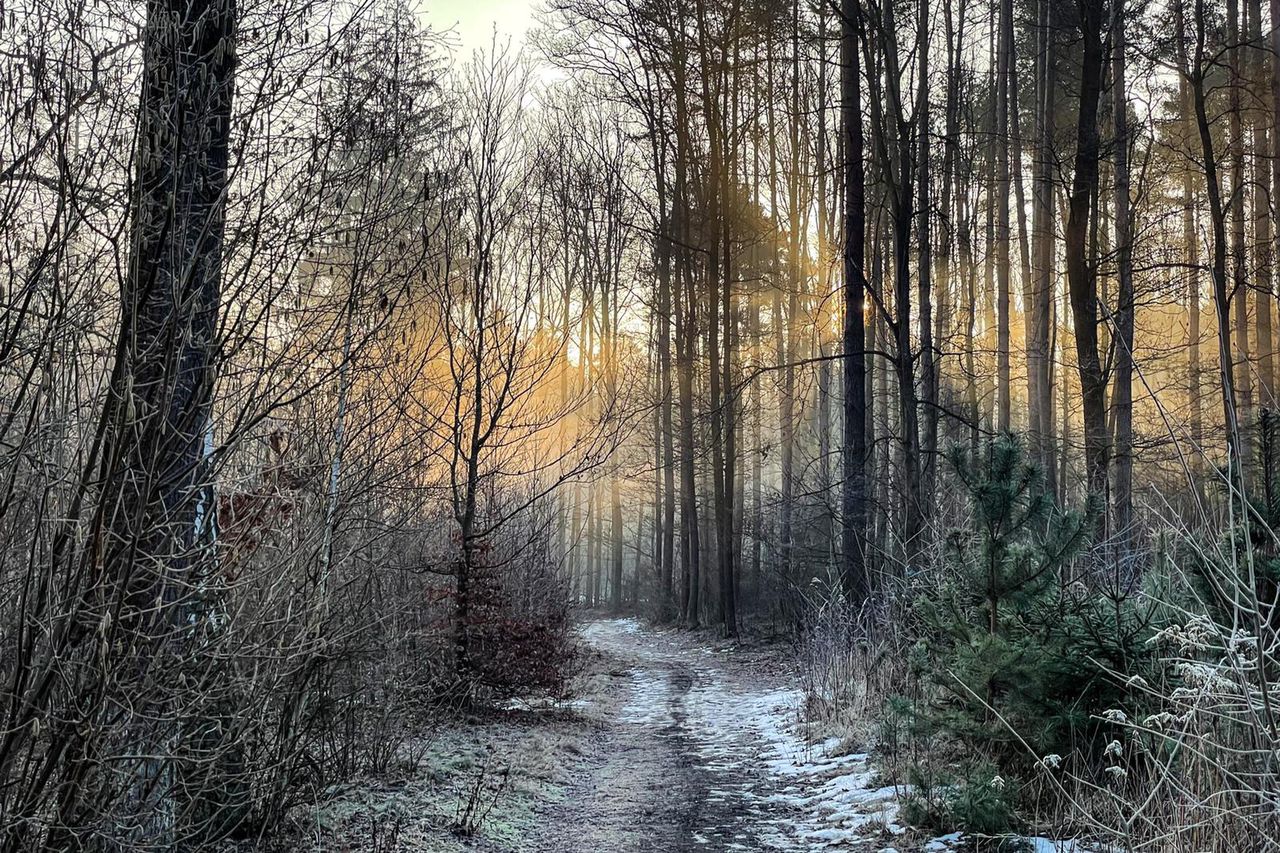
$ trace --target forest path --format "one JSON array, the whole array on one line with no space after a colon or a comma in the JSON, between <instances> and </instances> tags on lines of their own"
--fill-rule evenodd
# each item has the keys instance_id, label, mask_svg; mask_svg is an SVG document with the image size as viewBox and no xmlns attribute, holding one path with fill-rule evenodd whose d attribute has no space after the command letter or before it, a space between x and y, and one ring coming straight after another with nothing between
<instances>
[{"instance_id":1,"label":"forest path","mask_svg":"<svg viewBox=\"0 0 1280 853\"><path fill-rule=\"evenodd\" d=\"M543 812L530 849L550 853L811 850L837 844L843 849L882 850L886 824L892 826L891 789L876 789L864 755L822 758L834 745L809 746L799 734L797 716L802 696L786 668L766 657L733 655L692 634L646 628L632 618L590 622L581 630L585 642L602 657L612 676L607 687L591 698L590 713L602 722L591 747L582 754L567 796Z\"/></svg>"}]
</instances>

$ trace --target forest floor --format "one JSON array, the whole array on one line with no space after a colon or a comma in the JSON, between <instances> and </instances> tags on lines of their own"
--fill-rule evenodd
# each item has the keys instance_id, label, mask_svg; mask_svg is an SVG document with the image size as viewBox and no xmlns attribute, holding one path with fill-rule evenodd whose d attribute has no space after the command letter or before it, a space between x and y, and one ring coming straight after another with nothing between
<instances>
[{"instance_id":1,"label":"forest floor","mask_svg":"<svg viewBox=\"0 0 1280 853\"><path fill-rule=\"evenodd\" d=\"M835 738L813 744L800 715L803 700L785 656L775 649L709 641L705 636L645 627L631 619L590 622L581 632L590 650L611 668L612 689L593 692L586 710L602 720L589 746L577 757L573 784L561 802L542 810L528 849L545 853L593 853L599 851L811 850L836 845L843 849L882 850L904 831L895 822L897 789L879 785L864 753L848 753Z\"/></svg>"},{"instance_id":2,"label":"forest floor","mask_svg":"<svg viewBox=\"0 0 1280 853\"><path fill-rule=\"evenodd\" d=\"M779 646L719 641L706 634L651 628L632 618L590 621L581 627L585 661L571 701L518 703L433 731L412 771L397 779L354 782L297 818L307 850L406 851L512 853L681 853L685 851L810 851L830 849L902 853L955 849L958 837L928 838L898 824L900 787L884 784L859 743L822 734L806 725L795 665Z\"/></svg>"}]
</instances>

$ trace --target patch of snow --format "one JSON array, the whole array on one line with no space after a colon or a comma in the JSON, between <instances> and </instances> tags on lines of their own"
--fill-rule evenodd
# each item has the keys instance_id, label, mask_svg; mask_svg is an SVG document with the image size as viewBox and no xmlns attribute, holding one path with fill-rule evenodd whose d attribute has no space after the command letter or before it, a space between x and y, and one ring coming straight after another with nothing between
<instances>
[{"instance_id":1,"label":"patch of snow","mask_svg":"<svg viewBox=\"0 0 1280 853\"><path fill-rule=\"evenodd\" d=\"M925 843L923 850L929 853L937 853L954 849L960 844L963 839L963 833L955 832L945 835L936 837Z\"/></svg>"},{"instance_id":2,"label":"patch of snow","mask_svg":"<svg viewBox=\"0 0 1280 853\"><path fill-rule=\"evenodd\" d=\"M1075 840L1056 840L1037 836L1023 839L1031 845L1030 850L1034 853L1094 853L1098 848L1085 845Z\"/></svg>"},{"instance_id":3,"label":"patch of snow","mask_svg":"<svg viewBox=\"0 0 1280 853\"><path fill-rule=\"evenodd\" d=\"M695 735L696 752L704 767L716 773L763 769L769 792L760 799L770 807L754 830L769 848L784 850L816 850L872 840L890 826L902 833L896 822L898 798L906 789L877 785L866 753L838 755L839 740L833 738L811 745L803 735L798 709L802 706L803 694L796 688L745 684L740 679L727 684L717 671L700 680L688 693L686 727ZM735 792L743 800L753 796L748 785Z\"/></svg>"},{"instance_id":4,"label":"patch of snow","mask_svg":"<svg viewBox=\"0 0 1280 853\"><path fill-rule=\"evenodd\" d=\"M866 753L842 754L839 738L809 743L801 715L805 697L792 680L757 675L726 665L721 649L687 642L687 637L650 631L633 618L588 623L581 632L585 641L635 661L628 673L631 689L618 717L629 724L650 727L660 736L680 738L684 749L707 779L706 800L720 825L704 826L692 836L696 843L720 849L740 849L751 840L763 848L784 851L809 851L855 847L896 853L895 848L876 845L908 831L900 822L900 799L911 791L909 786L882 785ZM1075 842L1030 838L1035 853L1090 853ZM959 832L927 840L922 849L935 853L956 850L964 836Z\"/></svg>"},{"instance_id":5,"label":"patch of snow","mask_svg":"<svg viewBox=\"0 0 1280 853\"><path fill-rule=\"evenodd\" d=\"M1072 839L1065 840L1048 838L1043 836L1016 836L1017 840L1023 842L1026 853L1102 853L1106 848L1091 845ZM962 849L964 838L963 833L956 832L934 838L927 842L922 849L928 853L945 853Z\"/></svg>"},{"instance_id":6,"label":"patch of snow","mask_svg":"<svg viewBox=\"0 0 1280 853\"><path fill-rule=\"evenodd\" d=\"M514 711L535 711L580 710L589 706L590 702L583 698L564 699L546 696L542 697L513 697L497 705L499 710Z\"/></svg>"}]
</instances>

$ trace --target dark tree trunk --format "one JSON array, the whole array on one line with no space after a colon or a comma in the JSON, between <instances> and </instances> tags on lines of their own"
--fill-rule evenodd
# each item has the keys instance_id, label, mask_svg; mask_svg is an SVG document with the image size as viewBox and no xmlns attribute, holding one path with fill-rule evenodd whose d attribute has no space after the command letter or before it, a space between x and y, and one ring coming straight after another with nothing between
<instances>
[{"instance_id":1,"label":"dark tree trunk","mask_svg":"<svg viewBox=\"0 0 1280 853\"><path fill-rule=\"evenodd\" d=\"M1253 410L1248 311L1249 297L1246 240L1246 198L1250 189L1246 182L1242 102L1242 92L1246 79L1242 66L1243 49L1241 43L1239 0L1228 0L1226 6L1226 51L1229 76L1228 97L1228 165L1230 188L1227 203L1230 226L1231 283L1229 296L1234 310L1237 352L1234 358L1240 369L1236 376L1240 415L1247 423ZM1243 458L1249 458L1248 431L1241 431L1239 437ZM1243 477L1246 472L1242 469L1239 474Z\"/></svg>"},{"instance_id":2,"label":"dark tree trunk","mask_svg":"<svg viewBox=\"0 0 1280 853\"><path fill-rule=\"evenodd\" d=\"M1132 380L1134 369L1133 351L1134 339L1134 289L1132 255L1132 229L1130 219L1130 197L1128 107L1125 76L1124 0L1114 0L1112 46L1112 82L1114 102L1115 152L1114 212L1118 274L1117 310L1115 316L1115 374L1112 399L1115 430L1113 486L1113 528L1119 544L1121 559L1127 554L1132 535L1133 419Z\"/></svg>"},{"instance_id":3,"label":"dark tree trunk","mask_svg":"<svg viewBox=\"0 0 1280 853\"><path fill-rule=\"evenodd\" d=\"M115 416L105 456L108 507L106 557L107 574L126 582L130 608L139 616L183 595L203 554L197 522L210 518L209 472L204 447L210 422L217 353L217 333L233 69L236 9L233 0L149 0L145 35L136 196L132 228L132 257L122 292L121 328L111 402ZM172 616L153 611L147 619Z\"/></svg>"},{"instance_id":4,"label":"dark tree trunk","mask_svg":"<svg viewBox=\"0 0 1280 853\"><path fill-rule=\"evenodd\" d=\"M1031 438L1039 464L1045 473L1049 492L1057 494L1054 435L1051 333L1051 305L1053 300L1054 240L1054 120L1057 83L1053 0L1039 0L1039 25L1037 129L1033 217L1034 263L1029 324L1031 331L1029 335L1028 371L1036 377L1031 385L1036 397L1031 403Z\"/></svg>"},{"instance_id":5,"label":"dark tree trunk","mask_svg":"<svg viewBox=\"0 0 1280 853\"><path fill-rule=\"evenodd\" d=\"M1196 25L1194 61L1188 62L1184 56L1182 64L1189 76L1196 124L1199 136L1212 231L1212 254L1211 275L1218 335L1218 353L1220 384L1229 463L1228 481L1234 488L1241 485L1242 456L1231 343L1230 295L1228 290L1226 264L1227 244L1224 207L1219 180L1212 130L1206 104L1205 77L1205 13L1203 0L1196 0L1194 15ZM1183 28L1183 10L1181 0L1177 0L1175 14L1179 31ZM1184 39L1178 38L1178 44L1185 44Z\"/></svg>"},{"instance_id":6,"label":"dark tree trunk","mask_svg":"<svg viewBox=\"0 0 1280 853\"><path fill-rule=\"evenodd\" d=\"M1261 0L1247 0L1248 39L1251 71L1249 81L1251 96L1250 122L1252 135L1253 185L1252 218L1255 230L1254 253L1254 270L1256 353L1258 360L1258 383L1257 402L1260 407L1274 407L1274 385L1275 381L1272 280L1273 246L1271 213L1270 152L1268 134L1272 126L1271 111L1265 107L1270 75L1269 64L1272 60L1264 45L1261 30Z\"/></svg>"},{"instance_id":7,"label":"dark tree trunk","mask_svg":"<svg viewBox=\"0 0 1280 853\"><path fill-rule=\"evenodd\" d=\"M995 239L997 350L997 429L1003 432L1011 429L1010 294L1010 145L1009 94L1011 85L1013 49L1011 36L1012 0L1000 0L996 65L996 155L994 196L993 202L996 206Z\"/></svg>"},{"instance_id":8,"label":"dark tree trunk","mask_svg":"<svg viewBox=\"0 0 1280 853\"><path fill-rule=\"evenodd\" d=\"M922 383L923 427L920 440L921 474L920 513L922 517L922 535L928 529L923 525L932 514L932 510L939 427L937 357L933 335L933 247L930 228L931 197L930 192L930 151L933 144L929 123L929 0L920 0L918 7L917 30L917 47L920 79L918 83L915 121L917 141L917 200L916 205L918 328L921 379Z\"/></svg>"},{"instance_id":9,"label":"dark tree trunk","mask_svg":"<svg viewBox=\"0 0 1280 853\"><path fill-rule=\"evenodd\" d=\"M1099 143L1098 113L1104 64L1102 41L1104 18L1101 0L1078 0L1079 23L1083 44L1076 140L1075 166L1069 201L1069 212L1065 235L1065 250L1068 287L1075 329L1077 360L1082 392L1087 483L1090 492L1105 500L1108 475L1108 437L1105 394L1106 381L1098 349L1099 337L1098 303L1096 270L1090 262L1087 245L1091 218L1091 203L1098 187Z\"/></svg>"},{"instance_id":10,"label":"dark tree trunk","mask_svg":"<svg viewBox=\"0 0 1280 853\"><path fill-rule=\"evenodd\" d=\"M1270 108L1268 112L1268 124L1271 133L1270 146L1270 199L1272 204L1280 204L1280 0L1269 0L1271 27L1269 45L1265 45L1270 61ZM1270 252L1270 260L1273 266L1280 263L1280 226L1273 225L1271 229L1273 242ZM1268 347L1267 354L1272 363L1266 369L1269 373L1271 382L1269 406L1276 406L1274 383L1276 379L1274 358L1271 354L1272 347ZM1270 305L1274 303L1272 282L1269 275L1265 285L1267 289L1267 309L1270 324ZM1274 335L1271 342L1274 347Z\"/></svg>"},{"instance_id":11,"label":"dark tree trunk","mask_svg":"<svg viewBox=\"0 0 1280 853\"><path fill-rule=\"evenodd\" d=\"M213 570L212 401L218 370L218 332L237 17L235 0L148 0L142 44L143 58L128 272L121 286L121 320L105 418L107 428L101 460L101 507L90 552L98 587L81 600L104 613L80 614L81 624L97 624L112 616L118 628L92 634L104 662L122 655L133 661L127 671L144 685L153 666L182 653L203 575ZM113 724L139 730L130 752L145 756L134 806L145 811L145 831L159 841L174 828L153 815L181 768L168 758L179 735L162 701L142 698L128 715L112 707ZM99 721L86 720L74 748L49 752L46 768L65 763L64 779L80 779L99 758L94 740L103 727ZM95 793L92 785L67 784L60 788L47 849L71 849L72 839L58 835L75 824L82 797ZM96 693L105 688L96 662L76 689ZM25 845L10 835L11 850ZM211 796L194 790L187 797ZM131 689L119 682L111 690Z\"/></svg>"},{"instance_id":12,"label":"dark tree trunk","mask_svg":"<svg viewBox=\"0 0 1280 853\"><path fill-rule=\"evenodd\" d=\"M870 587L866 556L867 490L866 463L866 367L864 309L866 295L863 275L865 244L865 179L858 38L859 0L842 0L840 38L841 87L840 114L844 232L842 256L844 280L843 293L844 321L842 335L843 359L843 427L842 460L844 475L841 492L842 517L841 540L843 590L852 607L862 607L868 599Z\"/></svg>"}]
</instances>

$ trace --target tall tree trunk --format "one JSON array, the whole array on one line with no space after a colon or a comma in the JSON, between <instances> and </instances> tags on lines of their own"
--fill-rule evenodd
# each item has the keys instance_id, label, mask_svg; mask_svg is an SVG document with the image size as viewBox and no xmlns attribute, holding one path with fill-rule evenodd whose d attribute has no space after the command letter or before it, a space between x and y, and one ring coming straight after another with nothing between
<instances>
[{"instance_id":1,"label":"tall tree trunk","mask_svg":"<svg viewBox=\"0 0 1280 853\"><path fill-rule=\"evenodd\" d=\"M761 381L750 382L752 441L751 464L751 505L752 509L751 566L748 582L742 585L749 590L753 601L759 600L765 527L763 518L762 441L764 393ZM763 354L759 290L747 302L747 321L751 352L751 364L756 365L763 364ZM753 149L752 196L760 198L761 171L759 165L760 144L757 136ZM757 243L751 247L756 269L761 269L763 262L761 245ZM758 73L755 80L756 100L754 111L759 115L759 78Z\"/></svg>"},{"instance_id":2,"label":"tall tree trunk","mask_svg":"<svg viewBox=\"0 0 1280 853\"><path fill-rule=\"evenodd\" d=\"M1197 449L1202 448L1204 439L1201 339L1201 312L1199 240L1196 223L1196 198L1194 174L1188 167L1182 173L1182 236L1186 252L1186 306L1188 325L1187 345L1188 353L1188 392L1191 406L1190 425L1192 442ZM1186 53L1181 47L1177 53L1182 141L1189 156L1199 149L1199 142ZM1183 44L1185 26L1182 20L1182 11L1179 5L1176 15L1176 40L1179 45ZM1196 465L1196 456L1191 463Z\"/></svg>"},{"instance_id":3,"label":"tall tree trunk","mask_svg":"<svg viewBox=\"0 0 1280 853\"><path fill-rule=\"evenodd\" d=\"M166 658L185 653L180 644L187 635L193 591L200 588L202 574L213 570L213 487L209 448L219 353L218 330L238 12L235 0L148 0L142 40L143 62L127 272L120 290L120 324L103 421L107 429L101 458L101 511L91 535L97 589L82 598L113 609L105 615L71 611L79 625L95 625L113 616L117 629L90 634L105 667L108 657L131 656L139 679ZM181 733L156 724L130 750L144 758L137 784L139 809L173 814L158 801L172 796L178 768L170 758ZM75 747L49 753L47 770L63 763L62 778L77 780L99 759L97 741L104 723L91 718L78 724ZM60 835L75 822L87 787L65 783L58 791L46 849L72 849L73 839ZM164 720L173 712L144 698L132 710L111 708L117 725L131 725L134 713ZM94 694L106 689L96 659L85 668L85 680L67 688ZM159 816L149 825L150 840L168 844L172 823ZM7 838L11 850L26 848L25 831ZM79 635L78 626L69 624L53 641Z\"/></svg>"},{"instance_id":4,"label":"tall tree trunk","mask_svg":"<svg viewBox=\"0 0 1280 853\"><path fill-rule=\"evenodd\" d=\"M930 151L932 144L929 122L929 24L930 0L919 0L917 26L918 79L915 122L917 141L917 199L916 204L918 331L924 414L924 423L920 441L921 469L920 511L922 518L922 534L928 530L924 525L932 515L932 510L939 426L937 356L933 334L933 250L930 229ZM926 543L922 541L919 545L922 549Z\"/></svg>"},{"instance_id":5,"label":"tall tree trunk","mask_svg":"<svg viewBox=\"0 0 1280 853\"><path fill-rule=\"evenodd\" d=\"M818 117L815 170L817 179L816 198L818 247L817 254L819 303L814 324L814 342L819 360L817 368L818 403L817 407L818 461L818 482L821 532L827 547L827 570L839 570L839 540L835 533L831 489L832 431L831 427L832 377L829 300L832 284L832 265L829 261L828 250L834 243L827 184L829 164L827 116L828 94L828 66L827 43L828 38L827 5L819 8L817 32L818 55L816 112Z\"/></svg>"},{"instance_id":6,"label":"tall tree trunk","mask_svg":"<svg viewBox=\"0 0 1280 853\"><path fill-rule=\"evenodd\" d=\"M916 558L923 543L923 525L917 394L915 386L915 360L911 332L911 287L910 264L911 235L914 219L913 203L915 196L914 172L916 151L912 144L911 128L906 120L901 88L900 62L896 34L896 19L893 4L883 6L883 24L881 30L885 67L892 72L884 75L888 115L877 109L877 98L872 98L873 115L879 114L889 199L888 207L893 231L894 319L892 326L895 340L894 366L897 378L900 448L899 460L902 472L902 523L900 531L904 563L909 566Z\"/></svg>"},{"instance_id":7,"label":"tall tree trunk","mask_svg":"<svg viewBox=\"0 0 1280 853\"><path fill-rule=\"evenodd\" d=\"M996 294L997 328L997 428L1003 432L1011 430L1010 303L1010 152L1009 90L1011 85L1013 48L1011 37L1012 0L1000 0L996 82L996 175L995 179L996 231L995 235L997 290Z\"/></svg>"},{"instance_id":8,"label":"tall tree trunk","mask_svg":"<svg viewBox=\"0 0 1280 853\"><path fill-rule=\"evenodd\" d=\"M981 420L971 436L976 449L979 432L997 429L997 389L999 356L996 285L996 215L997 195L996 188L998 139L1001 131L996 108L987 111L986 133L983 146L983 202L984 223L983 280L981 293L975 295L981 302L981 351L983 355L980 377ZM989 3L989 38L987 70L988 88L994 98L1001 84L998 72L1002 28L1000 21L1003 0Z\"/></svg>"},{"instance_id":9,"label":"tall tree trunk","mask_svg":"<svg viewBox=\"0 0 1280 853\"><path fill-rule=\"evenodd\" d=\"M138 136L137 177L128 274L121 291L121 326L110 398L112 425L103 457L108 507L105 564L108 576L123 583L127 609L144 622L176 616L155 607L173 605L190 587L191 576L206 555L197 535L197 508L208 505L209 472L204 448L217 372L217 323L220 293L237 10L233 0L148 0L143 46L144 62Z\"/></svg>"},{"instance_id":10,"label":"tall tree trunk","mask_svg":"<svg viewBox=\"0 0 1280 853\"><path fill-rule=\"evenodd\" d=\"M720 495L717 507L717 542L719 569L720 611L723 634L730 637L737 636L736 559L736 459L737 403L733 388L733 366L737 335L736 297L734 293L732 259L733 242L731 209L737 180L736 168L737 152L734 137L737 125L736 70L739 66L736 31L737 0L731 4L730 19L734 24L725 37L734 47L731 55L729 42L722 47L722 78L718 127L722 135L722 156L719 193L720 197L721 302L720 311L723 333L723 356L721 360L721 410L724 431L720 478Z\"/></svg>"},{"instance_id":11,"label":"tall tree trunk","mask_svg":"<svg viewBox=\"0 0 1280 853\"><path fill-rule=\"evenodd\" d=\"M843 427L842 460L844 472L841 494L842 516L841 539L842 566L841 577L844 594L853 608L861 608L871 592L867 564L866 390L865 313L866 288L864 281L865 224L864 147L862 120L858 31L860 8L858 0L841 0L840 49L841 79L840 116L844 232L842 253L843 267Z\"/></svg>"},{"instance_id":12,"label":"tall tree trunk","mask_svg":"<svg viewBox=\"0 0 1280 853\"><path fill-rule=\"evenodd\" d=\"M1248 36L1251 74L1249 80L1253 158L1252 215L1255 230L1254 253L1254 284L1256 319L1256 355L1258 359L1258 406L1273 407L1275 378L1272 281L1273 245L1271 212L1269 131L1272 125L1271 112L1265 107L1271 58L1265 48L1261 32L1261 0L1247 0Z\"/></svg>"},{"instance_id":13,"label":"tall tree trunk","mask_svg":"<svg viewBox=\"0 0 1280 853\"><path fill-rule=\"evenodd\" d=\"M1280 0L1269 0L1271 26L1269 42L1270 68L1270 94L1269 125L1271 133L1270 146L1270 202L1280 204ZM1273 355L1274 336L1266 352L1272 364L1263 370L1270 374L1271 387L1269 405L1276 406L1274 382L1276 378ZM1273 265L1280 264L1280 226L1272 226L1273 241L1270 258ZM1264 282L1268 303L1272 301L1273 294L1271 277L1273 271L1269 269L1267 278ZM1271 308L1269 303L1265 309L1268 316L1267 325L1271 325ZM1259 182L1267 180L1260 176ZM1259 306L1259 314L1264 308Z\"/></svg>"},{"instance_id":14,"label":"tall tree trunk","mask_svg":"<svg viewBox=\"0 0 1280 853\"><path fill-rule=\"evenodd\" d=\"M798 0L793 0L791 89L791 110L789 118L790 152L790 166L787 177L788 201L788 248L789 254L788 289L786 298L785 319L781 329L785 342L782 353L783 379L781 421L782 425L782 495L784 563L789 583L793 581L795 566L794 504L795 500L795 412L797 341L798 299L802 276L800 259L801 223L799 195L800 169L800 126L798 31L799 23Z\"/></svg>"},{"instance_id":15,"label":"tall tree trunk","mask_svg":"<svg viewBox=\"0 0 1280 853\"><path fill-rule=\"evenodd\" d=\"M960 159L960 89L963 70L961 52L964 41L965 11L962 1L959 17L951 0L943 3L943 16L946 51L942 188L939 209L941 216L939 235L940 243L936 266L936 317L934 329L934 346L937 356L934 367L938 406L952 407L955 397L953 389L943 390L941 381L944 371L944 358L951 344L958 298L953 264L957 229L957 207L956 188L959 181ZM953 444L955 422L954 418L949 424L932 427L935 450L940 440ZM939 429L951 434L939 436Z\"/></svg>"},{"instance_id":16,"label":"tall tree trunk","mask_svg":"<svg viewBox=\"0 0 1280 853\"><path fill-rule=\"evenodd\" d=\"M687 626L696 627L700 621L700 577L701 549L695 466L696 451L694 433L693 389L693 355L696 339L695 298L687 282L682 288L686 304L683 322L683 344L677 346L677 378L680 414L680 448L682 555L684 565L683 606L682 617Z\"/></svg>"},{"instance_id":17,"label":"tall tree trunk","mask_svg":"<svg viewBox=\"0 0 1280 853\"><path fill-rule=\"evenodd\" d=\"M782 376L778 396L778 430L780 477L778 556L778 572L785 582L791 582L793 561L792 532L794 505L793 479L794 443L794 404L792 393L794 386L794 371L788 383L787 373L791 358L790 329L793 317L784 314L784 304L790 306L790 300L784 301L781 286L775 283L772 302L771 325L774 340L775 364ZM777 126L775 117L774 100L770 97L767 107L767 122L770 208L776 230L780 227L778 184ZM776 253L771 254L771 265L775 273L774 280L778 283L795 274L790 255L792 235L788 235L788 264L792 267L783 273ZM771 51L766 64L768 80L773 81L773 54Z\"/></svg>"},{"instance_id":18,"label":"tall tree trunk","mask_svg":"<svg viewBox=\"0 0 1280 853\"><path fill-rule=\"evenodd\" d=\"M1114 417L1113 528L1119 544L1121 558L1126 556L1132 541L1133 414L1132 392L1134 329L1134 290L1132 256L1133 235L1130 218L1130 196L1128 108L1126 84L1124 12L1124 0L1113 0L1112 67L1112 86L1114 101L1115 154L1114 212L1118 274L1117 309L1115 315L1115 374L1112 399Z\"/></svg>"},{"instance_id":19,"label":"tall tree trunk","mask_svg":"<svg viewBox=\"0 0 1280 853\"><path fill-rule=\"evenodd\" d=\"M661 516L654 515L661 531L660 552L654 557L660 561L659 577L661 586L659 597L659 615L664 620L671 618L673 608L672 595L674 567L676 494L675 485L671 332L673 310L671 292L673 243L671 218L666 179L666 165L662 156L655 156L655 170L659 212L659 233L657 241L658 267L658 353L661 465L661 485L662 495ZM655 142L655 152L664 149L664 143Z\"/></svg>"},{"instance_id":20,"label":"tall tree trunk","mask_svg":"<svg viewBox=\"0 0 1280 853\"><path fill-rule=\"evenodd\" d=\"M1009 141L1011 152L1011 174L1020 266L1020 281L1022 294L1023 358L1026 367L1027 403L1027 425L1025 429L1031 439L1033 458L1037 452L1038 443L1036 436L1044 430L1038 403L1040 396L1038 371L1032 365L1034 326L1032 319L1035 283L1027 214L1027 202L1022 164L1024 160L1022 112L1020 107L1016 41L1013 15L1009 14L1005 22L1006 31L1005 40L1011 51L1008 61L1008 101Z\"/></svg>"},{"instance_id":21,"label":"tall tree trunk","mask_svg":"<svg viewBox=\"0 0 1280 853\"><path fill-rule=\"evenodd\" d=\"M1243 122L1242 92L1247 76L1243 67L1244 53L1241 43L1239 0L1227 0L1227 19L1226 47L1229 77L1228 98L1228 163L1231 193L1228 197L1228 209L1231 228L1230 233L1231 284L1230 297L1234 310L1237 341L1236 363L1240 365L1237 376L1240 414L1247 421L1252 412L1252 366L1249 342L1247 262L1246 245L1246 199L1249 190L1246 179ZM1242 453L1248 458L1247 432L1240 435Z\"/></svg>"},{"instance_id":22,"label":"tall tree trunk","mask_svg":"<svg viewBox=\"0 0 1280 853\"><path fill-rule=\"evenodd\" d=\"M1047 488L1051 494L1057 494L1056 455L1054 450L1053 383L1051 374L1052 354L1050 339L1055 247L1054 230L1054 124L1057 81L1053 0L1039 0L1037 138L1033 200L1034 282L1031 292L1028 370L1036 377L1033 389L1037 398L1029 405L1032 413L1031 438L1038 461L1047 478Z\"/></svg>"},{"instance_id":23,"label":"tall tree trunk","mask_svg":"<svg viewBox=\"0 0 1280 853\"><path fill-rule=\"evenodd\" d=\"M1195 54L1193 63L1183 60L1183 67L1188 69L1197 129L1199 136L1213 238L1211 274L1218 335L1218 352L1220 383L1229 462L1228 481L1234 488L1241 486L1241 467L1243 460L1237 407L1231 335L1230 296L1228 289L1226 265L1227 241L1225 225L1225 214L1218 174L1213 136L1206 104L1205 81L1205 13L1203 0L1195 0L1194 19L1196 23ZM1182 0L1175 0L1175 14L1179 31L1183 28ZM1184 46L1185 40L1178 37L1177 43Z\"/></svg>"},{"instance_id":24,"label":"tall tree trunk","mask_svg":"<svg viewBox=\"0 0 1280 853\"><path fill-rule=\"evenodd\" d=\"M602 295L602 357L604 364L607 405L613 407L617 399L617 336L619 285L616 272L609 270L601 283ZM610 608L613 613L621 612L623 601L624 542L625 536L622 512L618 465L616 459L610 473L609 484L611 517ZM606 248L612 242L606 237Z\"/></svg>"},{"instance_id":25,"label":"tall tree trunk","mask_svg":"<svg viewBox=\"0 0 1280 853\"><path fill-rule=\"evenodd\" d=\"M678 228L672 229L679 235L675 283L677 386L680 421L680 469L681 551L683 574L681 594L681 618L687 626L696 627L700 624L701 542L695 465L696 453L694 430L693 375L697 336L697 296L694 290L691 251L693 238L692 215L692 193L689 176L691 148L684 47L677 27L673 32L673 67L676 143L673 218L678 219Z\"/></svg>"},{"instance_id":26,"label":"tall tree trunk","mask_svg":"<svg viewBox=\"0 0 1280 853\"><path fill-rule=\"evenodd\" d=\"M732 294L728 261L731 247L726 231L729 224L729 159L727 102L728 45L723 45L718 65L710 42L709 23L705 0L698 0L696 5L698 20L698 50L701 61L703 114L709 143L707 203L712 239L707 256L708 312L708 367L709 371L713 510L716 533L716 553L719 570L719 612L726 634L736 632L732 598L732 552L733 478L730 459L733 418L728 412L730 386L726 381L731 365Z\"/></svg>"},{"instance_id":27,"label":"tall tree trunk","mask_svg":"<svg viewBox=\"0 0 1280 853\"><path fill-rule=\"evenodd\" d=\"M1090 492L1106 501L1108 475L1108 437L1105 394L1105 377L1099 354L1098 303L1096 268L1090 263L1087 242L1091 219L1091 204L1098 187L1099 143L1098 115L1104 59L1102 45L1103 12L1101 0L1078 0L1079 23L1083 43L1075 165L1069 202L1069 213L1065 234L1065 249L1068 287L1075 331L1077 363L1082 393L1087 484Z\"/></svg>"}]
</instances>

